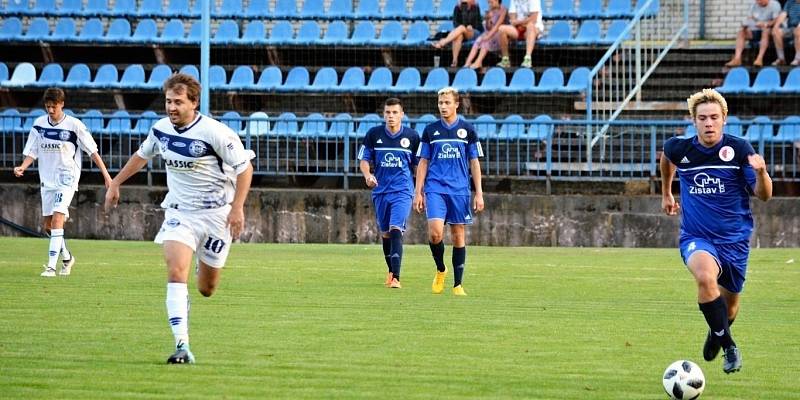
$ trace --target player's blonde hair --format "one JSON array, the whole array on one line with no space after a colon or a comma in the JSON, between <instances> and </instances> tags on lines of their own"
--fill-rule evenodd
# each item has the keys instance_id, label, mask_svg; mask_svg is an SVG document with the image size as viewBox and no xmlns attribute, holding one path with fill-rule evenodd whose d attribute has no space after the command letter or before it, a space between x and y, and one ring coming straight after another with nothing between
<instances>
[{"instance_id":1,"label":"player's blonde hair","mask_svg":"<svg viewBox=\"0 0 800 400\"><path fill-rule=\"evenodd\" d=\"M438 91L438 96L448 95L448 94L453 96L455 102L460 102L460 96L458 90L454 87L449 86L443 88Z\"/></svg>"},{"instance_id":2,"label":"player's blonde hair","mask_svg":"<svg viewBox=\"0 0 800 400\"><path fill-rule=\"evenodd\" d=\"M700 104L711 103L715 103L719 105L722 111L724 118L727 118L728 112L728 107L725 98L718 92L716 90L707 88L690 96L687 100L688 105L688 109L693 120L696 116L696 109Z\"/></svg>"}]
</instances>

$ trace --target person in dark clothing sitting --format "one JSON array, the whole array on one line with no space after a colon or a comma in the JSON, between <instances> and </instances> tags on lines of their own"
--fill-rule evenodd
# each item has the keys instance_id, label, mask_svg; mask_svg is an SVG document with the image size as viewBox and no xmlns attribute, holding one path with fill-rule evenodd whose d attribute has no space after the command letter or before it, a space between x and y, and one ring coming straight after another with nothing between
<instances>
[{"instance_id":1,"label":"person in dark clothing sitting","mask_svg":"<svg viewBox=\"0 0 800 400\"><path fill-rule=\"evenodd\" d=\"M454 27L445 38L438 41L432 45L439 50L452 41L452 58L451 67L458 67L458 56L464 40L471 40L480 35L483 31L482 19L480 9L475 0L461 0L455 7L453 13L453 23Z\"/></svg>"}]
</instances>

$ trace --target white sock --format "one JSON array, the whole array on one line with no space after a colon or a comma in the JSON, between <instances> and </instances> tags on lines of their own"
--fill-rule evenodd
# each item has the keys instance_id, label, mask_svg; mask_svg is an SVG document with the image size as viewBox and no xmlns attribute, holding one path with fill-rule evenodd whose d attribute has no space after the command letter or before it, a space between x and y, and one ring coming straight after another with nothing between
<instances>
[{"instance_id":1,"label":"white sock","mask_svg":"<svg viewBox=\"0 0 800 400\"><path fill-rule=\"evenodd\" d=\"M66 239L62 237L62 245L61 249L62 261L67 261L71 259L72 258L71 254L67 248L66 243Z\"/></svg>"},{"instance_id":2,"label":"white sock","mask_svg":"<svg viewBox=\"0 0 800 400\"><path fill-rule=\"evenodd\" d=\"M48 269L55 269L63 243L63 229L51 229L51 233L49 246Z\"/></svg>"},{"instance_id":3,"label":"white sock","mask_svg":"<svg viewBox=\"0 0 800 400\"><path fill-rule=\"evenodd\" d=\"M188 329L188 312L189 308L188 287L186 283L167 283L166 307L167 307L168 318L175 340L176 346L182 343L189 344Z\"/></svg>"}]
</instances>

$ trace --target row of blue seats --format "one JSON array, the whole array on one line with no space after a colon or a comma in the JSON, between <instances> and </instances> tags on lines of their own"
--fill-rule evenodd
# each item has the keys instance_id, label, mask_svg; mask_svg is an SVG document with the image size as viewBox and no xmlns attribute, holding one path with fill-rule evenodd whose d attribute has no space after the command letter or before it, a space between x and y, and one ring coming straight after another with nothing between
<instances>
[{"instance_id":1,"label":"row of blue seats","mask_svg":"<svg viewBox=\"0 0 800 400\"><path fill-rule=\"evenodd\" d=\"M360 117L354 117L347 113L340 113L329 119L318 113L312 113L305 117L299 117L291 112L285 112L274 118L263 112L255 112L248 116L243 116L235 111L230 111L217 118L241 136L263 136L342 137L346 135L359 137L363 137L370 128L382 125L383 119L377 114L367 114ZM474 124L476 131L481 139L514 139L551 140L554 128L551 117L547 115L540 115L529 121L517 114L509 115L498 121L491 115L485 114L469 120ZM82 114L76 114L67 109L65 112L82 120L93 134L127 134L132 133L147 134L151 126L162 117L152 111L146 111L141 114L132 114L124 110L117 110L107 118L98 110L92 109ZM0 132L28 133L37 117L45 114L44 110L38 109L22 115L17 109L10 108L0 112ZM412 127L420 134L426 125L438 119L430 113L414 118L405 117L403 122L405 126Z\"/></svg>"},{"instance_id":2,"label":"row of blue seats","mask_svg":"<svg viewBox=\"0 0 800 400\"><path fill-rule=\"evenodd\" d=\"M441 0L435 9L433 0L416 0L408 7L409 0L385 0L384 8L380 8L380 0L360 0L354 9L352 0L331 0L329 7L324 9L324 0L304 0L299 8L297 0L276 0L274 9L270 9L268 0L250 0L245 7L242 0L223 0L219 7L212 7L211 14L216 18L277 19L397 19L409 20L420 19L450 19L458 0ZM62 0L60 7L56 7L56 0L9 0L5 8L0 8L0 15L13 16L65 16L88 17L104 16L132 18L168 18L181 17L196 18L200 16L200 0L195 0L191 6L189 0L167 0L165 8L162 0L142 0L137 8L136 0L115 0L112 8L107 0L89 0L84 7L83 0ZM607 6L603 7L603 0L580 0L576 8L574 0L553 0L550 7L543 7L542 16L548 19L572 19L627 18L632 17L638 9L646 4L648 0L639 0L635 9L631 0L608 0ZM654 0L646 13L651 15L657 13L659 6L658 0ZM482 12L488 10L488 0L478 0ZM506 7L510 1L504 0Z\"/></svg>"},{"instance_id":3,"label":"row of blue seats","mask_svg":"<svg viewBox=\"0 0 800 400\"><path fill-rule=\"evenodd\" d=\"M800 67L796 67L791 69L782 85L780 71L774 67L767 67L760 69L751 86L750 76L748 70L743 67L737 67L730 70L726 75L722 86L716 88L720 93L741 94L762 94L785 93L800 93Z\"/></svg>"},{"instance_id":4,"label":"row of blue seats","mask_svg":"<svg viewBox=\"0 0 800 400\"><path fill-rule=\"evenodd\" d=\"M753 143L761 142L786 143L800 142L800 116L793 115L785 118L779 121L775 121L766 116L757 116L747 123L734 116L728 116L726 124L723 129L723 133L744 138ZM686 127L685 134L681 136L687 138L695 136L697 132L696 128L692 123ZM774 127L775 122L780 124L776 134Z\"/></svg>"},{"instance_id":5,"label":"row of blue seats","mask_svg":"<svg viewBox=\"0 0 800 400\"><path fill-rule=\"evenodd\" d=\"M383 25L378 35L375 25L369 21L361 21L356 24L351 34L349 25L343 21L334 21L329 24L323 36L321 26L315 21L306 21L300 25L295 36L293 23L286 21L279 21L273 25L268 35L263 21L252 21L246 24L240 36L240 23L233 20L223 20L211 35L212 44L267 45L368 45L419 46L428 42L432 29L426 22L418 21L409 26L407 32L399 21L391 21ZM51 32L50 21L42 17L33 18L24 32L22 21L15 17L5 19L0 27L0 42L37 42L41 41L56 42L166 44L200 44L201 24L196 20L187 31L182 20L174 19L167 22L159 34L155 19L140 20L133 31L128 19L117 18L111 21L106 32L101 20L95 18L87 20L80 32L76 31L76 22L71 18L60 18ZM548 31L546 36L539 42L543 45L610 45L623 33L628 21L614 20L603 35L600 21L585 20L573 38L572 25L566 21L558 21ZM436 29L442 33L453 29L452 21L445 21Z\"/></svg>"},{"instance_id":6,"label":"row of blue seats","mask_svg":"<svg viewBox=\"0 0 800 400\"><path fill-rule=\"evenodd\" d=\"M270 66L263 70L257 81L252 66L239 66L234 69L229 79L226 71L222 66L212 65L209 71L209 89L214 90L268 92L309 92L314 93L337 92L372 93L390 92L394 93L435 92L443 87L452 86L465 93L574 93L583 91L587 87L590 71L587 67L579 67L572 71L567 82L561 69L554 67L545 69L537 83L535 71L525 68L516 69L509 81L505 70L499 67L492 67L484 74L480 84L476 71L469 68L459 69L451 82L448 71L442 67L431 69L423 81L418 69L412 66L401 70L395 82L391 70L385 67L375 68L367 81L362 67L351 67L344 72L340 80L337 71L331 67L323 67L317 71L312 82L308 69L301 66L290 69L284 79L282 72L277 66ZM67 88L151 90L158 90L173 71L168 65L157 65L146 80L144 68L139 64L132 64L125 68L121 77L116 66L112 64L102 64L92 80L91 72L86 64L73 64L65 79L63 68L58 64L46 64L37 80L35 67L29 63L19 63L9 80L0 81L3 86L20 88L57 86ZM199 73L196 66L188 65L179 70L197 77Z\"/></svg>"}]
</instances>

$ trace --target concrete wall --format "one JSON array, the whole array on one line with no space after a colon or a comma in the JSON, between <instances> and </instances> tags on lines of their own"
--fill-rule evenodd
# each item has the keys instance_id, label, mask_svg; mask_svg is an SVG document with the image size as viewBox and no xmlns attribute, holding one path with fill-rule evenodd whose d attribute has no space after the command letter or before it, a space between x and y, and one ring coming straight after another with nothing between
<instances>
[{"instance_id":1,"label":"concrete wall","mask_svg":"<svg viewBox=\"0 0 800 400\"><path fill-rule=\"evenodd\" d=\"M486 194L487 211L477 217L476 222L468 231L469 243L502 246L561 246L672 247L676 245L679 225L679 218L664 216L660 211L660 196L547 196L504 194ZM247 228L242 240L250 242L311 243L376 243L378 239L369 192L360 190L344 191L258 190L251 191L246 207ZM152 240L160 226L164 214L158 206L165 193L163 189L129 186L122 187L122 203L111 215L105 216L101 211L104 189L85 185L73 201L66 229L67 237L79 238L134 240ZM800 247L800 198L778 198L766 203L754 200L754 212L757 224L752 244L762 247ZM41 219L39 188L31 185L3 184L0 188L0 216L18 224L37 229ZM425 219L415 213L409 222L406 243L427 243ZM0 235L17 235L14 230L0 225Z\"/></svg>"},{"instance_id":2,"label":"concrete wall","mask_svg":"<svg viewBox=\"0 0 800 400\"><path fill-rule=\"evenodd\" d=\"M731 1L725 0L705 0L705 39L710 40L735 40L737 32L748 11L754 0ZM690 39L698 39L700 15L700 0L689 0Z\"/></svg>"}]
</instances>

